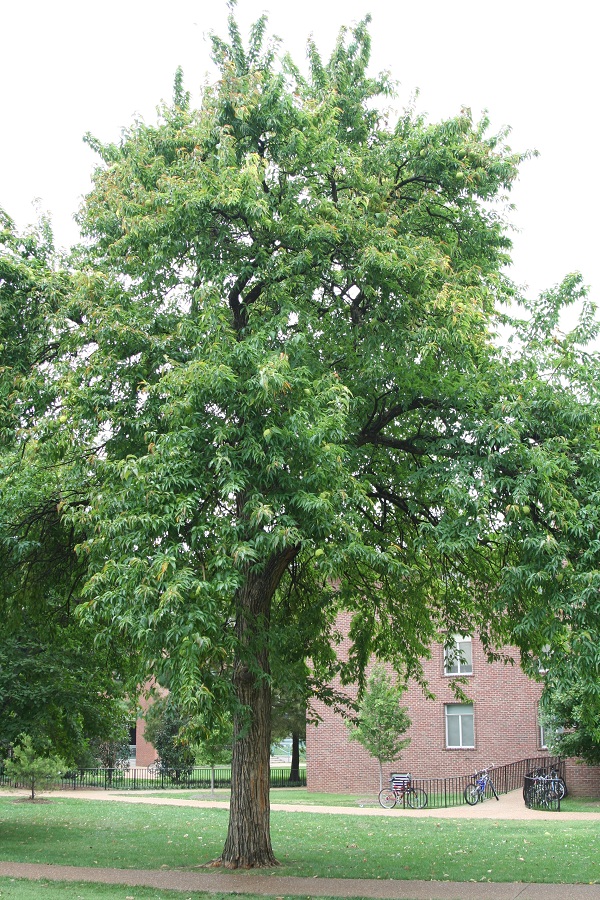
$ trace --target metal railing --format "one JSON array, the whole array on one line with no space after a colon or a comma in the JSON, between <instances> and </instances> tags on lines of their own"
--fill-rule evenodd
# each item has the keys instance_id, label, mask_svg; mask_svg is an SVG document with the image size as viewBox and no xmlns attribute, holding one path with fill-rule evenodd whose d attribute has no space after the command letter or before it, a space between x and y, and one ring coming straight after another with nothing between
<instances>
[{"instance_id":1,"label":"metal railing","mask_svg":"<svg viewBox=\"0 0 600 900\"><path fill-rule=\"evenodd\" d=\"M551 781L545 778L537 776L526 775L524 779L523 790L523 795L525 806L530 809L541 810L560 811L560 806L561 796L553 786Z\"/></svg>"},{"instance_id":2,"label":"metal railing","mask_svg":"<svg viewBox=\"0 0 600 900\"><path fill-rule=\"evenodd\" d=\"M164 772L143 768L116 769L97 768L76 770L65 774L58 785L64 789L130 790L197 789L226 788L231 787L231 770L229 766L215 768L211 778L211 767L195 767L183 770ZM526 759L496 767L491 772L492 779L498 794L524 788L526 781L537 768L555 769L561 779L565 781L565 766L562 758L545 756ZM473 780L473 774L444 778L412 778L412 786L427 792L429 808L442 808L464 805L464 789ZM296 786L306 786L306 769L301 767L299 781L290 782L290 771L288 767L272 767L270 771L270 786L274 788ZM16 786L0 772L0 786Z\"/></svg>"},{"instance_id":3,"label":"metal railing","mask_svg":"<svg viewBox=\"0 0 600 900\"><path fill-rule=\"evenodd\" d=\"M536 766L525 775L523 785L523 796L525 804L529 809L542 810L560 811L561 800L566 795L567 789L565 778L565 766L563 761L553 760L550 765Z\"/></svg>"},{"instance_id":4,"label":"metal railing","mask_svg":"<svg viewBox=\"0 0 600 900\"><path fill-rule=\"evenodd\" d=\"M211 768L202 766L187 769L163 771L144 768L90 768L74 770L64 774L57 784L61 789L136 790L189 789L210 789L212 784L215 788L231 788L231 766L217 767L211 773ZM270 771L270 784L272 788L296 786L306 786L306 769L300 768L300 780L290 781L290 769L286 767L273 767ZM20 786L10 781L7 776L0 774L0 786Z\"/></svg>"},{"instance_id":5,"label":"metal railing","mask_svg":"<svg viewBox=\"0 0 600 900\"><path fill-rule=\"evenodd\" d=\"M526 759L495 767L490 772L491 778L498 794L503 794L515 790L523 788L525 777L538 768L542 767L555 768L563 780L565 772L564 761L557 757L543 757ZM412 778L412 787L426 791L428 798L428 808L441 808L465 805L464 793L466 786L474 780L472 774L439 779L429 778Z\"/></svg>"}]
</instances>

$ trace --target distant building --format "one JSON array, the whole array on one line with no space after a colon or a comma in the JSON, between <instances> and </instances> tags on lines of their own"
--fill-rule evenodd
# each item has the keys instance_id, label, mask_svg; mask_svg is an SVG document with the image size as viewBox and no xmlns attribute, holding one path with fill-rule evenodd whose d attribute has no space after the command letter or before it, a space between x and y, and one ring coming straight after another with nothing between
<instances>
[{"instance_id":1,"label":"distant building","mask_svg":"<svg viewBox=\"0 0 600 900\"><path fill-rule=\"evenodd\" d=\"M140 716L130 730L130 766L133 767L143 768L149 766L157 760L158 756L156 749L145 738L145 719ZM142 696L140 698L140 704L142 716L153 701L149 698Z\"/></svg>"},{"instance_id":2,"label":"distant building","mask_svg":"<svg viewBox=\"0 0 600 900\"><path fill-rule=\"evenodd\" d=\"M480 639L471 635L454 635L452 650L448 653L440 643L433 646L430 659L423 661L425 676L436 699L427 699L418 685L410 683L402 702L408 709L412 724L407 734L412 741L399 760L385 765L383 773L410 772L414 778L442 778L473 773L479 768L548 755L538 715L542 684L529 678L520 668L518 651L513 649L514 665L488 661ZM348 730L342 716L322 704L317 707L322 720L318 725L307 725L306 753L308 789L315 791L375 794L379 787L379 769L377 760L369 756L360 744L348 741ZM600 771L569 762L567 778L571 792L600 796ZM469 702L457 700L449 684L458 674L468 682L462 688ZM339 651L345 653L349 647L342 644Z\"/></svg>"}]
</instances>

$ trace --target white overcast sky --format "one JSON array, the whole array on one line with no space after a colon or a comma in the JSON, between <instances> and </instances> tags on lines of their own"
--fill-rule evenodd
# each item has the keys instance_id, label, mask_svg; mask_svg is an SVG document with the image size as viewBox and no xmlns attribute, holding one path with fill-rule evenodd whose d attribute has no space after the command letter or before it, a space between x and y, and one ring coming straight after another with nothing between
<instances>
[{"instance_id":1,"label":"white overcast sky","mask_svg":"<svg viewBox=\"0 0 600 900\"><path fill-rule=\"evenodd\" d=\"M463 105L488 110L493 127L512 126L511 145L515 150L538 149L540 157L524 164L520 180L513 192L515 233L512 275L533 293L556 284L568 271L581 270L595 300L600 301L600 181L598 153L599 17L595 0L556 3L551 0L422 0L410 3L388 0L239 0L237 13L243 32L265 10L271 27L299 64L304 64L306 39L311 34L327 55L340 27L372 13L372 70L388 69L399 83L398 109L419 89L417 107L434 120L456 114ZM0 203L22 228L35 218L34 199L51 215L58 245L67 246L78 239L72 217L87 190L95 156L81 140L87 130L102 140L115 140L137 114L153 122L158 102L170 98L176 66L183 66L186 87L195 99L211 68L206 32L226 33L227 10L224 0L101 0L0 0Z\"/></svg>"}]
</instances>

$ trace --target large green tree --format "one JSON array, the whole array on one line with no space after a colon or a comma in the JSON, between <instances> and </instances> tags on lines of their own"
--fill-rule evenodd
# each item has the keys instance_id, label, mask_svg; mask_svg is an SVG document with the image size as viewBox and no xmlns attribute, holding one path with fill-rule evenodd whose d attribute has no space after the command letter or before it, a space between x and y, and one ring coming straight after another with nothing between
<instances>
[{"instance_id":1,"label":"large green tree","mask_svg":"<svg viewBox=\"0 0 600 900\"><path fill-rule=\"evenodd\" d=\"M266 19L256 22L246 50L231 16L228 41L212 38L219 78L193 110L178 73L173 104L163 108L157 126L136 122L115 145L90 141L102 157L79 221L88 241L75 258L66 347L55 367L68 426L54 442L74 484L85 487L85 502L68 499L61 507L61 521L71 523L86 570L86 600L79 610L98 630L99 645L124 634L143 650L148 672L164 681L190 714L232 709L235 723L230 824L221 862L228 866L273 865L268 797L272 654L294 666L309 658L311 686L319 693L334 672L361 683L371 655L391 661L403 677L420 677L420 661L439 632L464 633L479 629L489 650L513 641L529 661L551 645L554 666L598 672L598 364L579 349L595 332L588 310L574 336L559 333L560 309L583 296L577 277L548 293L519 320L499 315L503 303L519 300L503 272L510 259L505 200L523 158L467 111L435 125L409 109L393 123L380 105L392 92L388 79L370 77L368 21L342 33L327 63L309 43L309 73L304 75L265 38ZM336 659L336 617L342 608L352 612L348 662ZM516 338L512 349L498 349L501 324Z\"/></svg>"},{"instance_id":2,"label":"large green tree","mask_svg":"<svg viewBox=\"0 0 600 900\"><path fill-rule=\"evenodd\" d=\"M118 676L117 661L104 650L95 650L92 629L82 627L76 622L62 624L55 621L61 611L49 603L46 610L49 621L43 625L27 619L26 627L14 628L8 624L0 640L0 759L23 732L28 734L38 749L46 751L48 743L72 766L76 764L91 765L90 744L111 737L115 729L115 718L122 718L121 708L125 686Z\"/></svg>"},{"instance_id":3,"label":"large green tree","mask_svg":"<svg viewBox=\"0 0 600 900\"><path fill-rule=\"evenodd\" d=\"M131 652L123 653L118 638L95 648L96 629L74 617L87 571L85 558L76 556L75 545L83 538L63 516L63 507L85 502L86 487L72 467L63 463L63 436L67 418L63 409L58 362L64 365L69 351L69 335L75 323L70 303L73 274L54 250L49 222L42 220L37 227L21 235L8 215L0 209L0 618L0 757L22 732L28 734L37 748L46 750L48 741L72 765L91 740L110 733L126 687L125 679L130 671Z\"/></svg>"}]
</instances>

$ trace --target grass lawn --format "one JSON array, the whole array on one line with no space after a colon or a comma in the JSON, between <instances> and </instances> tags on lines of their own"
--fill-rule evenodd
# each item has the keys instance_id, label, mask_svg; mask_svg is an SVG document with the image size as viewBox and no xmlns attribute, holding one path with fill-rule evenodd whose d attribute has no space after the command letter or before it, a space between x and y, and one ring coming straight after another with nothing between
<instances>
[{"instance_id":1,"label":"grass lawn","mask_svg":"<svg viewBox=\"0 0 600 900\"><path fill-rule=\"evenodd\" d=\"M355 795L308 792L306 788L279 788L270 790L270 797L271 805L278 805L293 804L350 807L357 807L361 805L378 806L378 798L376 794ZM207 800L230 801L230 789L216 789L212 795L210 790L183 789L176 791L168 790L152 792L144 792L142 796L160 798Z\"/></svg>"},{"instance_id":2,"label":"grass lawn","mask_svg":"<svg viewBox=\"0 0 600 900\"><path fill-rule=\"evenodd\" d=\"M66 882L32 881L0 877L0 900L40 900L42 890L44 900L183 900L230 900L237 895L220 893L184 892L151 888L96 884L84 882ZM263 895L243 894L243 900L265 900ZM299 900L298 897L281 896L277 900Z\"/></svg>"},{"instance_id":3,"label":"grass lawn","mask_svg":"<svg viewBox=\"0 0 600 900\"><path fill-rule=\"evenodd\" d=\"M467 881L600 882L600 833L596 821L564 822L559 818L536 822L362 817L273 811L271 815L273 846L281 865L275 872L279 875ZM33 804L0 797L0 856L1 860L125 868L195 868L219 856L225 839L228 815L227 810L144 806L114 802L55 798L46 803Z\"/></svg>"},{"instance_id":4,"label":"grass lawn","mask_svg":"<svg viewBox=\"0 0 600 900\"><path fill-rule=\"evenodd\" d=\"M308 792L306 788L279 788L270 790L271 806L290 804L345 807L378 807L377 793L355 795ZM143 792L144 796L159 798L163 797L177 799L186 798L200 800L214 800L228 802L230 797L230 789L217 789L212 796L210 790L185 789L175 791L170 790L152 792ZM600 800L566 797L561 802L561 810L572 812L579 811L600 813Z\"/></svg>"},{"instance_id":5,"label":"grass lawn","mask_svg":"<svg viewBox=\"0 0 600 900\"><path fill-rule=\"evenodd\" d=\"M342 807L346 806L355 807L362 805L378 806L378 793L355 795L308 792L306 788L282 788L270 791L271 805L286 804L317 805Z\"/></svg>"},{"instance_id":6,"label":"grass lawn","mask_svg":"<svg viewBox=\"0 0 600 900\"><path fill-rule=\"evenodd\" d=\"M600 800L580 798L573 798L568 796L561 801L561 811L576 812L598 812L600 815Z\"/></svg>"}]
</instances>

